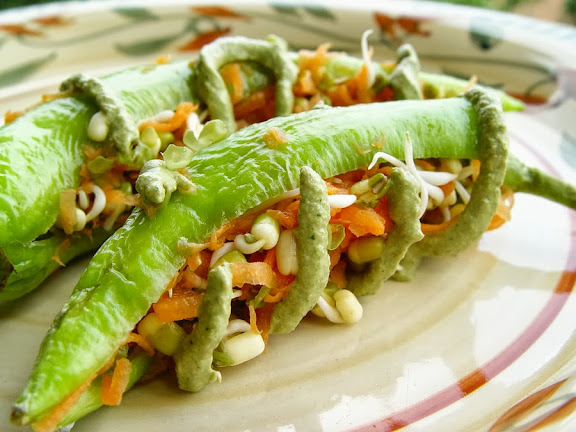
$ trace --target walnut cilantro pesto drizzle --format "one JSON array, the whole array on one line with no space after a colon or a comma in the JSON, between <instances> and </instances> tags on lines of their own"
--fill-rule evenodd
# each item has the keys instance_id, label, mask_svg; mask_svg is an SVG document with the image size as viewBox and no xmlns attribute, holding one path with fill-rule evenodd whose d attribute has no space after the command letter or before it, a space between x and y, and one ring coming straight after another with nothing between
<instances>
[{"instance_id":1,"label":"walnut cilantro pesto drizzle","mask_svg":"<svg viewBox=\"0 0 576 432\"><path fill-rule=\"evenodd\" d=\"M151 148L143 143L140 139L140 135L135 121L131 118L122 101L108 90L103 82L99 79L82 74L78 74L69 78L62 83L60 89L63 92L68 92L74 90L79 90L91 98L104 116L107 123L110 129L109 138L117 150L117 155L119 162L131 166L140 167L147 161L157 156L158 150Z\"/></svg>"},{"instance_id":2,"label":"walnut cilantro pesto drizzle","mask_svg":"<svg viewBox=\"0 0 576 432\"><path fill-rule=\"evenodd\" d=\"M213 369L214 353L224 337L227 329L231 312L232 286L232 275L229 264L225 263L217 267L209 273L207 287L198 314L198 320L195 329L183 339L174 357L179 386L183 390L195 392L200 391L209 384L216 381L221 381L221 373Z\"/></svg>"},{"instance_id":3,"label":"walnut cilantro pesto drizzle","mask_svg":"<svg viewBox=\"0 0 576 432\"><path fill-rule=\"evenodd\" d=\"M362 273L351 275L349 282L348 289L358 296L374 295L381 287L383 282L391 277L396 271L407 250L415 243L422 240L424 236L421 231L420 224L420 209L419 186L416 180L408 171L394 167L388 180L391 184L388 194L390 218L395 222L394 228L384 241L383 253L378 258L369 263L369 267Z\"/></svg>"},{"instance_id":4,"label":"walnut cilantro pesto drizzle","mask_svg":"<svg viewBox=\"0 0 576 432\"><path fill-rule=\"evenodd\" d=\"M220 68L226 64L236 62L256 61L271 70L276 80L275 101L275 108L276 116L284 116L293 112L294 98L292 88L297 76L297 69L288 54L287 45L285 41L277 37L269 37L267 41L250 39L238 36L218 40L206 46L201 50L196 66L199 76L197 82L199 95L203 98L208 107L213 118L221 119L228 127L229 131L235 131L236 125L232 104L224 81L219 72Z\"/></svg>"}]
</instances>

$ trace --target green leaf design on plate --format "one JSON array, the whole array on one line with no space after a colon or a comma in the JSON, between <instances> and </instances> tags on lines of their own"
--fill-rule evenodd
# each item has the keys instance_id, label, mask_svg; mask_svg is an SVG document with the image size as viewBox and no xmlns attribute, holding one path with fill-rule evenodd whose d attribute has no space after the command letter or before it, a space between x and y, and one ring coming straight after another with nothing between
<instances>
[{"instance_id":1,"label":"green leaf design on plate","mask_svg":"<svg viewBox=\"0 0 576 432\"><path fill-rule=\"evenodd\" d=\"M284 3L277 3L273 1L269 3L272 8L278 12L285 15L290 15L299 16L300 14L297 8L297 7L292 6Z\"/></svg>"},{"instance_id":2,"label":"green leaf design on plate","mask_svg":"<svg viewBox=\"0 0 576 432\"><path fill-rule=\"evenodd\" d=\"M566 131L562 131L562 137L560 145L560 152L562 157L568 165L572 167L576 167L576 137L571 135Z\"/></svg>"},{"instance_id":3,"label":"green leaf design on plate","mask_svg":"<svg viewBox=\"0 0 576 432\"><path fill-rule=\"evenodd\" d=\"M122 53L133 56L140 56L149 54L160 51L180 37L181 33L168 36L128 43L120 43L115 45L115 48Z\"/></svg>"},{"instance_id":4,"label":"green leaf design on plate","mask_svg":"<svg viewBox=\"0 0 576 432\"><path fill-rule=\"evenodd\" d=\"M34 73L47 63L53 60L58 56L53 52L46 56L19 64L0 71L0 87L10 86L23 81Z\"/></svg>"},{"instance_id":5,"label":"green leaf design on plate","mask_svg":"<svg viewBox=\"0 0 576 432\"><path fill-rule=\"evenodd\" d=\"M497 24L489 20L481 19L476 19L471 22L469 32L471 40L476 46L483 50L489 50L493 48L502 41L503 29Z\"/></svg>"},{"instance_id":6,"label":"green leaf design on plate","mask_svg":"<svg viewBox=\"0 0 576 432\"><path fill-rule=\"evenodd\" d=\"M336 18L332 12L328 9L322 6L318 5L310 5L308 6L304 6L303 9L309 14L315 17L327 20L335 21L337 19Z\"/></svg>"},{"instance_id":7,"label":"green leaf design on plate","mask_svg":"<svg viewBox=\"0 0 576 432\"><path fill-rule=\"evenodd\" d=\"M156 20L159 18L151 12L147 8L131 7L127 7L125 8L117 8L113 9L115 13L120 15L131 19L135 21L145 21Z\"/></svg>"}]
</instances>

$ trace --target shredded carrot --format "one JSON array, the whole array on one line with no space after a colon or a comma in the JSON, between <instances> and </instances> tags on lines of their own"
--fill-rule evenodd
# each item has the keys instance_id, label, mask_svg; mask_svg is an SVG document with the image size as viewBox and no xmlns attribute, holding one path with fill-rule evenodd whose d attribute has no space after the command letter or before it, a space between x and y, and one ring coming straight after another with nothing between
<instances>
[{"instance_id":1,"label":"shredded carrot","mask_svg":"<svg viewBox=\"0 0 576 432\"><path fill-rule=\"evenodd\" d=\"M334 106L349 106L355 104L354 100L350 94L348 87L344 84L340 84L331 90L327 91L327 94L331 101Z\"/></svg>"},{"instance_id":2,"label":"shredded carrot","mask_svg":"<svg viewBox=\"0 0 576 432\"><path fill-rule=\"evenodd\" d=\"M153 308L159 320L163 322L170 322L194 318L198 316L198 312L202 299L203 295L195 291L188 289L174 289L171 297L168 292L164 293L157 302L153 304Z\"/></svg>"},{"instance_id":3,"label":"shredded carrot","mask_svg":"<svg viewBox=\"0 0 576 432\"><path fill-rule=\"evenodd\" d=\"M452 193L454 191L455 187L455 182L453 181L439 187L441 188L444 193L445 198L446 197Z\"/></svg>"},{"instance_id":4,"label":"shredded carrot","mask_svg":"<svg viewBox=\"0 0 576 432\"><path fill-rule=\"evenodd\" d=\"M210 268L211 253L206 250L201 250L200 253L201 264L195 269L195 273L199 276L205 279L207 279Z\"/></svg>"},{"instance_id":5,"label":"shredded carrot","mask_svg":"<svg viewBox=\"0 0 576 432\"><path fill-rule=\"evenodd\" d=\"M155 63L158 65L161 65L170 63L172 60L171 56L169 55L161 55L155 59Z\"/></svg>"},{"instance_id":6,"label":"shredded carrot","mask_svg":"<svg viewBox=\"0 0 576 432\"><path fill-rule=\"evenodd\" d=\"M330 44L326 43L317 47L315 51L300 50L299 55L299 67L301 71L305 70L309 70L315 83L318 83L324 74L325 70L325 66L328 61L334 54L329 53Z\"/></svg>"},{"instance_id":7,"label":"shredded carrot","mask_svg":"<svg viewBox=\"0 0 576 432\"><path fill-rule=\"evenodd\" d=\"M5 124L11 123L12 122L23 115L24 115L24 111L15 111L7 110L4 116L4 120Z\"/></svg>"},{"instance_id":8,"label":"shredded carrot","mask_svg":"<svg viewBox=\"0 0 576 432\"><path fill-rule=\"evenodd\" d=\"M121 358L116 361L116 365L112 374L106 374L102 375L101 400L104 405L113 406L119 405L122 399L123 394L126 389L130 379L131 369L131 362L126 358Z\"/></svg>"},{"instance_id":9,"label":"shredded carrot","mask_svg":"<svg viewBox=\"0 0 576 432\"><path fill-rule=\"evenodd\" d=\"M418 166L427 171L435 171L436 169L436 167L430 162L424 159L418 159L417 164Z\"/></svg>"},{"instance_id":10,"label":"shredded carrot","mask_svg":"<svg viewBox=\"0 0 576 432\"><path fill-rule=\"evenodd\" d=\"M51 102L51 101L72 96L74 94L74 90L70 90L68 91L49 94L42 94L41 98L42 102L42 103Z\"/></svg>"},{"instance_id":11,"label":"shredded carrot","mask_svg":"<svg viewBox=\"0 0 576 432\"><path fill-rule=\"evenodd\" d=\"M112 203L123 204L129 206L134 206L137 204L137 200L136 195L132 194L127 194L120 190L114 188L113 184L106 184L102 189L106 197L106 203Z\"/></svg>"},{"instance_id":12,"label":"shredded carrot","mask_svg":"<svg viewBox=\"0 0 576 432\"><path fill-rule=\"evenodd\" d=\"M260 331L265 344L267 344L268 339L270 332L271 317L275 307L275 304L269 304L259 308L256 312L256 322L257 326Z\"/></svg>"},{"instance_id":13,"label":"shredded carrot","mask_svg":"<svg viewBox=\"0 0 576 432\"><path fill-rule=\"evenodd\" d=\"M275 268L274 270L276 274L277 286L270 291L267 296L264 297L263 301L267 303L274 303L278 302L284 298L288 294L291 285L295 279L295 275L290 274L288 275L283 275Z\"/></svg>"},{"instance_id":14,"label":"shredded carrot","mask_svg":"<svg viewBox=\"0 0 576 432\"><path fill-rule=\"evenodd\" d=\"M187 258L186 264L191 271L195 271L202 263L202 257L200 253L201 252L198 252L191 255Z\"/></svg>"},{"instance_id":15,"label":"shredded carrot","mask_svg":"<svg viewBox=\"0 0 576 432\"><path fill-rule=\"evenodd\" d=\"M214 251L222 247L226 240L232 240L235 236L249 231L255 219L259 214L255 212L256 213L245 214L230 221L221 227L210 236L209 248Z\"/></svg>"},{"instance_id":16,"label":"shredded carrot","mask_svg":"<svg viewBox=\"0 0 576 432\"><path fill-rule=\"evenodd\" d=\"M86 156L88 161L95 159L97 157L102 155L102 148L95 148L91 146L87 145L88 146L84 146L84 152Z\"/></svg>"},{"instance_id":17,"label":"shredded carrot","mask_svg":"<svg viewBox=\"0 0 576 432\"><path fill-rule=\"evenodd\" d=\"M374 101L377 102L391 101L395 99L394 91L391 86L386 86L388 87L385 87L378 93L374 96Z\"/></svg>"},{"instance_id":18,"label":"shredded carrot","mask_svg":"<svg viewBox=\"0 0 576 432\"><path fill-rule=\"evenodd\" d=\"M65 267L65 263L61 260L60 255L66 249L71 246L71 241L69 237L66 237L57 247L54 256L51 258L63 267Z\"/></svg>"},{"instance_id":19,"label":"shredded carrot","mask_svg":"<svg viewBox=\"0 0 576 432\"><path fill-rule=\"evenodd\" d=\"M339 248L342 251L346 250L348 247L351 241L358 237L351 233L349 229L345 228L345 236Z\"/></svg>"},{"instance_id":20,"label":"shredded carrot","mask_svg":"<svg viewBox=\"0 0 576 432\"><path fill-rule=\"evenodd\" d=\"M349 229L351 233L359 237L370 234L377 236L379 236L385 233L385 225L387 221L372 208L361 208L353 205L343 209L336 217L332 218L331 223L340 223Z\"/></svg>"},{"instance_id":21,"label":"shredded carrot","mask_svg":"<svg viewBox=\"0 0 576 432\"><path fill-rule=\"evenodd\" d=\"M233 262L231 265L232 277L233 286L239 287L245 284L258 285L264 285L272 289L277 287L278 282L277 279L276 274L268 264L263 262L254 262L250 263L244 262Z\"/></svg>"},{"instance_id":22,"label":"shredded carrot","mask_svg":"<svg viewBox=\"0 0 576 432\"><path fill-rule=\"evenodd\" d=\"M55 406L49 414L37 422L33 424L33 429L37 432L51 432L55 430L60 422L64 417L77 402L81 396L88 388L96 376L94 375L62 401L62 402Z\"/></svg>"},{"instance_id":23,"label":"shredded carrot","mask_svg":"<svg viewBox=\"0 0 576 432\"><path fill-rule=\"evenodd\" d=\"M277 263L276 248L277 247L274 247L268 250L267 250L265 255L262 261L267 264L272 268L275 268Z\"/></svg>"},{"instance_id":24,"label":"shredded carrot","mask_svg":"<svg viewBox=\"0 0 576 432\"><path fill-rule=\"evenodd\" d=\"M244 96L243 82L239 63L232 63L228 64L221 68L220 73L225 82L230 85L232 90L231 95L231 100L232 104L236 104L242 100Z\"/></svg>"},{"instance_id":25,"label":"shredded carrot","mask_svg":"<svg viewBox=\"0 0 576 432\"><path fill-rule=\"evenodd\" d=\"M253 305L249 304L248 306L249 312L251 331L255 333L260 333L260 332L257 325L257 317L255 309Z\"/></svg>"},{"instance_id":26,"label":"shredded carrot","mask_svg":"<svg viewBox=\"0 0 576 432\"><path fill-rule=\"evenodd\" d=\"M170 132L174 131L182 126L186 121L189 115L197 110L198 107L199 106L189 102L181 102L177 107L174 114L170 120L166 122L159 122L152 120L144 122L139 125L140 132L148 127L153 127L157 131Z\"/></svg>"},{"instance_id":27,"label":"shredded carrot","mask_svg":"<svg viewBox=\"0 0 576 432\"><path fill-rule=\"evenodd\" d=\"M371 169L367 171L367 176L370 177L376 174L381 173L385 175L386 177L390 177L393 167L391 166L380 166L377 164Z\"/></svg>"},{"instance_id":28,"label":"shredded carrot","mask_svg":"<svg viewBox=\"0 0 576 432\"><path fill-rule=\"evenodd\" d=\"M315 95L318 91L318 90L312 78L311 70L303 70L299 75L297 81L293 87L293 92L296 97L303 97Z\"/></svg>"},{"instance_id":29,"label":"shredded carrot","mask_svg":"<svg viewBox=\"0 0 576 432\"><path fill-rule=\"evenodd\" d=\"M476 181L480 171L481 165L481 164L480 160L478 160L474 159L476 160L471 160L470 165L473 167L474 171L473 176L472 174L473 181Z\"/></svg>"},{"instance_id":30,"label":"shredded carrot","mask_svg":"<svg viewBox=\"0 0 576 432\"><path fill-rule=\"evenodd\" d=\"M299 209L300 201L296 200L291 203L282 211L276 210L268 210L267 213L278 221L280 225L286 229L294 229L297 225L297 217Z\"/></svg>"},{"instance_id":31,"label":"shredded carrot","mask_svg":"<svg viewBox=\"0 0 576 432\"><path fill-rule=\"evenodd\" d=\"M424 235L428 235L442 232L451 226L456 222L458 218L453 216L450 220L439 224L428 224L422 223L421 226L421 230Z\"/></svg>"},{"instance_id":32,"label":"shredded carrot","mask_svg":"<svg viewBox=\"0 0 576 432\"><path fill-rule=\"evenodd\" d=\"M368 70L366 64L363 65L357 76L352 79L347 83L350 93L355 94L356 98L356 103L370 103L373 99L373 93L371 87L368 82Z\"/></svg>"},{"instance_id":33,"label":"shredded carrot","mask_svg":"<svg viewBox=\"0 0 576 432\"><path fill-rule=\"evenodd\" d=\"M274 117L275 104L274 102L275 98L274 89L271 85L269 87L254 92L234 106L234 112L236 120L246 120L249 124L264 121Z\"/></svg>"},{"instance_id":34,"label":"shredded carrot","mask_svg":"<svg viewBox=\"0 0 576 432\"><path fill-rule=\"evenodd\" d=\"M394 225L394 221L390 218L388 203L388 197L386 194L383 198L382 197L376 206L375 205L374 211L382 217L385 222L385 232L390 233Z\"/></svg>"},{"instance_id":35,"label":"shredded carrot","mask_svg":"<svg viewBox=\"0 0 576 432\"><path fill-rule=\"evenodd\" d=\"M346 272L346 268L347 262L342 260L337 263L332 269L330 273L330 280L336 284L340 288L345 288L347 284Z\"/></svg>"},{"instance_id":36,"label":"shredded carrot","mask_svg":"<svg viewBox=\"0 0 576 432\"><path fill-rule=\"evenodd\" d=\"M87 167L86 163L83 163L80 172L80 176L82 180L82 185L83 185L93 181L92 180L91 174Z\"/></svg>"},{"instance_id":37,"label":"shredded carrot","mask_svg":"<svg viewBox=\"0 0 576 432\"><path fill-rule=\"evenodd\" d=\"M169 294L181 279L182 276L180 271L173 276L167 285L164 292L166 293L167 291Z\"/></svg>"},{"instance_id":38,"label":"shredded carrot","mask_svg":"<svg viewBox=\"0 0 576 432\"><path fill-rule=\"evenodd\" d=\"M76 224L76 191L73 189L68 189L61 192L60 197L59 210L59 214L60 222L64 231L67 235L71 235L74 231L74 228Z\"/></svg>"},{"instance_id":39,"label":"shredded carrot","mask_svg":"<svg viewBox=\"0 0 576 432\"><path fill-rule=\"evenodd\" d=\"M194 271L187 268L182 272L182 276L181 283L183 288L190 289L196 288L198 289L205 290L207 287L207 280L197 275Z\"/></svg>"},{"instance_id":40,"label":"shredded carrot","mask_svg":"<svg viewBox=\"0 0 576 432\"><path fill-rule=\"evenodd\" d=\"M330 269L334 268L334 267L339 261L341 257L341 252L342 254L340 247L337 248L333 250L329 253L330 256Z\"/></svg>"},{"instance_id":41,"label":"shredded carrot","mask_svg":"<svg viewBox=\"0 0 576 432\"><path fill-rule=\"evenodd\" d=\"M498 228L511 219L511 209L514 203L514 193L512 189L503 185L501 196L500 196L497 210L490 223L487 230L493 230Z\"/></svg>"},{"instance_id":42,"label":"shredded carrot","mask_svg":"<svg viewBox=\"0 0 576 432\"><path fill-rule=\"evenodd\" d=\"M350 171L339 175L335 178L337 178L342 181L346 188L350 188L351 186L364 178L366 173L364 170L353 170L355 171Z\"/></svg>"},{"instance_id":43,"label":"shredded carrot","mask_svg":"<svg viewBox=\"0 0 576 432\"><path fill-rule=\"evenodd\" d=\"M328 181L326 183L328 196L329 195L340 194L349 194L349 188L346 188L339 185L336 185Z\"/></svg>"},{"instance_id":44,"label":"shredded carrot","mask_svg":"<svg viewBox=\"0 0 576 432\"><path fill-rule=\"evenodd\" d=\"M274 294L270 293L269 293L264 297L263 301L270 304L277 303L281 301L285 296L288 293L284 291L275 290Z\"/></svg>"},{"instance_id":45,"label":"shredded carrot","mask_svg":"<svg viewBox=\"0 0 576 432\"><path fill-rule=\"evenodd\" d=\"M284 145L288 143L288 139L285 132L281 129L275 127L271 127L264 133L263 138L265 143L268 148L274 149L280 146Z\"/></svg>"},{"instance_id":46,"label":"shredded carrot","mask_svg":"<svg viewBox=\"0 0 576 432\"><path fill-rule=\"evenodd\" d=\"M155 351L152 346L144 337L137 333L131 332L121 345L132 343L136 344L146 352L149 356L153 356ZM107 369L110 367L106 368Z\"/></svg>"}]
</instances>

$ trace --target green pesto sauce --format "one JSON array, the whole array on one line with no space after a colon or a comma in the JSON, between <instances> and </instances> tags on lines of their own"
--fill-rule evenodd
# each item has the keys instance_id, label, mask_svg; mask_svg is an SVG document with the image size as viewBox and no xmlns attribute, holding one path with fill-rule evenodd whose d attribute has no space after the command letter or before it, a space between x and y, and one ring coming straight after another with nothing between
<instances>
[{"instance_id":1,"label":"green pesto sauce","mask_svg":"<svg viewBox=\"0 0 576 432\"><path fill-rule=\"evenodd\" d=\"M198 93L206 104L213 119L219 119L225 122L230 132L236 130L236 126L233 109L225 82L219 72L220 68L228 63L252 61L263 65L273 73L276 79L275 102L275 116L283 116L292 113L294 100L292 88L297 76L297 69L290 59L285 42L278 38L267 41L257 40L237 36L220 39L202 48L196 66L198 73Z\"/></svg>"},{"instance_id":2,"label":"green pesto sauce","mask_svg":"<svg viewBox=\"0 0 576 432\"><path fill-rule=\"evenodd\" d=\"M130 117L122 101L106 89L101 80L81 74L76 74L64 81L61 85L60 90L64 92L76 89L83 92L93 99L100 110L105 116L108 122L110 129L109 138L112 142L119 152L119 156L124 163L127 158L131 160L131 144L139 139L139 134L138 129L135 123Z\"/></svg>"},{"instance_id":3,"label":"green pesto sauce","mask_svg":"<svg viewBox=\"0 0 576 432\"><path fill-rule=\"evenodd\" d=\"M298 269L297 274L288 294L275 308L271 320L271 333L286 333L291 332L314 306L328 282L330 263L328 249L330 237L329 232L330 208L328 202L326 184L314 170L306 166L301 169L300 182L301 201L298 216L298 225L295 231L297 252Z\"/></svg>"},{"instance_id":4,"label":"green pesto sauce","mask_svg":"<svg viewBox=\"0 0 576 432\"><path fill-rule=\"evenodd\" d=\"M177 190L183 193L189 193L195 190L194 184L187 178L176 170L169 169L164 160L154 159L145 163L136 181L136 189L143 199L145 204L151 203L157 205L168 202L172 193Z\"/></svg>"},{"instance_id":5,"label":"green pesto sauce","mask_svg":"<svg viewBox=\"0 0 576 432\"><path fill-rule=\"evenodd\" d=\"M228 264L224 263L210 271L208 278L208 285L198 312L198 320L193 332L184 339L174 357L179 387L184 391L198 392L211 383L220 379L220 373L212 369L213 353L223 338L228 324L231 311L232 289L232 274Z\"/></svg>"},{"instance_id":6,"label":"green pesto sauce","mask_svg":"<svg viewBox=\"0 0 576 432\"><path fill-rule=\"evenodd\" d=\"M395 224L393 229L386 237L383 254L376 260L371 262L367 270L360 274L350 275L347 288L357 296L363 296L375 294L381 286L383 282L393 275L409 247L423 238L419 217L420 209L420 185L409 172L401 168L394 168L391 173L389 181L391 185L388 193L389 210L390 216Z\"/></svg>"}]
</instances>

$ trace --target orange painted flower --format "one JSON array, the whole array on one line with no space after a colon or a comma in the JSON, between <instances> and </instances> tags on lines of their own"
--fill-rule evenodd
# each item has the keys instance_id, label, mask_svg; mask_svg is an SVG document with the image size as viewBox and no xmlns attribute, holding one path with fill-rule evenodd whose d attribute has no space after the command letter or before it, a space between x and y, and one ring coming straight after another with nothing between
<instances>
[{"instance_id":1,"label":"orange painted flower","mask_svg":"<svg viewBox=\"0 0 576 432\"><path fill-rule=\"evenodd\" d=\"M42 33L34 30L29 29L22 25L12 24L8 24L4 25L0 25L0 31L3 31L12 35L21 36L42 36Z\"/></svg>"},{"instance_id":2,"label":"orange painted flower","mask_svg":"<svg viewBox=\"0 0 576 432\"><path fill-rule=\"evenodd\" d=\"M231 32L231 28L227 26L227 28L200 33L187 43L183 45L178 48L179 51L196 51L200 50L203 46L208 44L219 38L228 34Z\"/></svg>"},{"instance_id":3,"label":"orange painted flower","mask_svg":"<svg viewBox=\"0 0 576 432\"><path fill-rule=\"evenodd\" d=\"M46 17L39 17L33 20L34 22L43 26L65 26L71 24L71 19L60 16L48 16Z\"/></svg>"},{"instance_id":4,"label":"orange painted flower","mask_svg":"<svg viewBox=\"0 0 576 432\"><path fill-rule=\"evenodd\" d=\"M232 18L249 20L249 18L243 15L237 13L228 8L217 6L199 6L197 7L193 7L192 9L196 14L205 16L225 18Z\"/></svg>"},{"instance_id":5,"label":"orange painted flower","mask_svg":"<svg viewBox=\"0 0 576 432\"><path fill-rule=\"evenodd\" d=\"M421 26L426 20L418 19L410 17L402 17L394 18L381 13L375 12L374 14L374 18L377 24L383 33L394 39L398 39L398 32L400 29L403 33L422 36L430 36L430 32L422 29Z\"/></svg>"}]
</instances>

